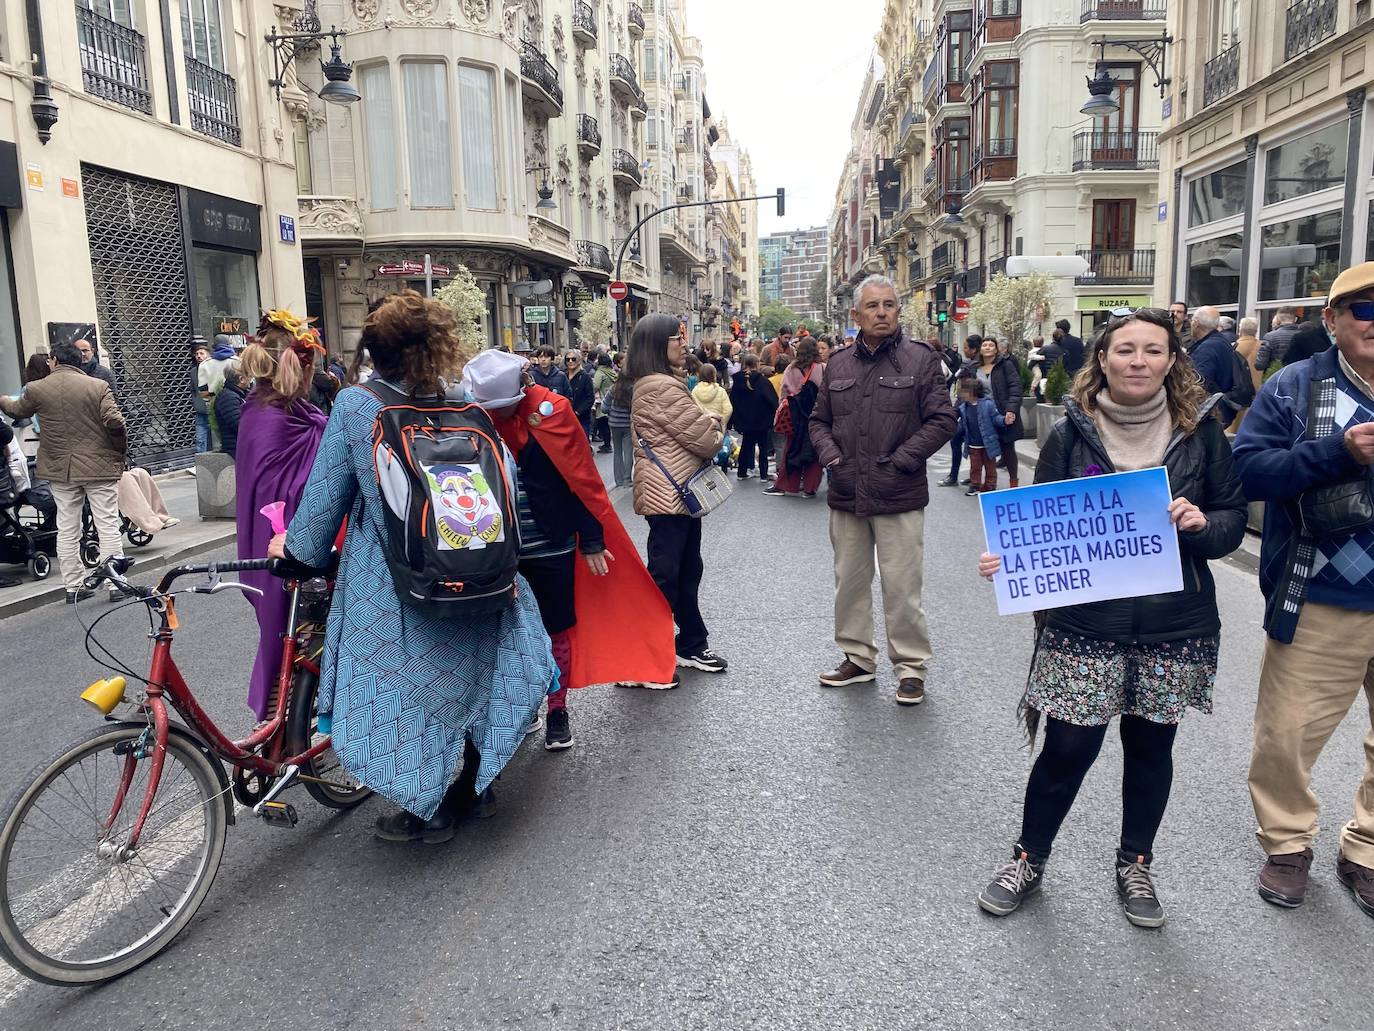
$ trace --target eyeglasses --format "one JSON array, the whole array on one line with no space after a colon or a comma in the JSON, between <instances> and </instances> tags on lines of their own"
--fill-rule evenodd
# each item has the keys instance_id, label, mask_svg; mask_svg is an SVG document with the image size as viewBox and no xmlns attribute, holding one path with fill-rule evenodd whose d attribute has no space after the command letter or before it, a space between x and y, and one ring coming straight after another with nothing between
<instances>
[{"instance_id":1,"label":"eyeglasses","mask_svg":"<svg viewBox=\"0 0 1374 1031\"><path fill-rule=\"evenodd\" d=\"M1339 303L1338 307L1347 310L1357 321L1374 321L1374 300L1357 300Z\"/></svg>"}]
</instances>

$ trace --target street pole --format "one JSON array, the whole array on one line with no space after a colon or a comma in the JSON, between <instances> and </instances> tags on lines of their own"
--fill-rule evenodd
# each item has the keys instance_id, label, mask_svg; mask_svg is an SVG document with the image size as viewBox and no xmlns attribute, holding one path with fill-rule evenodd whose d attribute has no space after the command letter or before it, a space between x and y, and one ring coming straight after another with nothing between
<instances>
[{"instance_id":1,"label":"street pole","mask_svg":"<svg viewBox=\"0 0 1374 1031\"><path fill-rule=\"evenodd\" d=\"M624 254L640 229L653 218L672 210L696 207L708 207L721 204L750 202L768 200L775 200L777 216L782 218L785 213L785 188L778 188L775 194L736 198L732 200L713 200L673 204L653 211L642 218L623 239L617 254L615 265L615 281L622 282L622 266ZM617 303L617 316L616 323L618 347L623 353L624 347L624 326L627 319L620 319ZM624 304L629 304L628 296Z\"/></svg>"},{"instance_id":2,"label":"street pole","mask_svg":"<svg viewBox=\"0 0 1374 1031\"><path fill-rule=\"evenodd\" d=\"M426 297L433 298L433 271L431 254L426 253L424 257L424 269L426 288Z\"/></svg>"}]
</instances>

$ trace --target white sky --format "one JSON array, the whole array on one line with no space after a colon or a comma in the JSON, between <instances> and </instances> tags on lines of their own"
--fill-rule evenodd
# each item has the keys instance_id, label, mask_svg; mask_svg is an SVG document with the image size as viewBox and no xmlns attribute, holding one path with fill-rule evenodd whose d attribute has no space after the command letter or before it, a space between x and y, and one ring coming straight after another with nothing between
<instances>
[{"instance_id":1,"label":"white sky","mask_svg":"<svg viewBox=\"0 0 1374 1031\"><path fill-rule=\"evenodd\" d=\"M702 39L707 98L714 116L726 115L733 139L750 153L759 193L766 195L780 186L786 189L786 216L779 221L772 203L760 203L760 234L829 224L837 182L848 150L850 128L884 7L883 0L850 0L838 5L831 0L688 0L686 11L687 32Z\"/></svg>"}]
</instances>

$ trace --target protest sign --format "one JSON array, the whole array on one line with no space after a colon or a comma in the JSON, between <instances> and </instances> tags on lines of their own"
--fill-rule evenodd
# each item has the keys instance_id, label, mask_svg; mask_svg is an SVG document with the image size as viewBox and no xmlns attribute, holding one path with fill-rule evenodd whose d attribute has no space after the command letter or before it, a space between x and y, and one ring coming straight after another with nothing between
<instances>
[{"instance_id":1,"label":"protest sign","mask_svg":"<svg viewBox=\"0 0 1374 1031\"><path fill-rule=\"evenodd\" d=\"M1165 468L1154 468L1134 472L1095 476L981 494L980 501L988 552L1001 556L1002 568L994 578L999 615L1091 602L1181 591L1183 586L1177 534L1167 510L1172 498Z\"/></svg>"}]
</instances>

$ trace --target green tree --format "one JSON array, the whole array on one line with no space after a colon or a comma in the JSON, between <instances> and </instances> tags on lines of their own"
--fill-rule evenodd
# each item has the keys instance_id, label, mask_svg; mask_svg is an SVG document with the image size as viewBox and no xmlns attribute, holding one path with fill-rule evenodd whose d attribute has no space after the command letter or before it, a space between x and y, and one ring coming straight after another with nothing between
<instances>
[{"instance_id":1,"label":"green tree","mask_svg":"<svg viewBox=\"0 0 1374 1031\"><path fill-rule=\"evenodd\" d=\"M1044 393L1046 404L1062 404L1063 397L1068 391L1071 384L1070 378L1065 369L1061 359L1053 366L1045 380Z\"/></svg>"},{"instance_id":2,"label":"green tree","mask_svg":"<svg viewBox=\"0 0 1374 1031\"><path fill-rule=\"evenodd\" d=\"M481 321L486 312L486 295L468 268L461 264L456 267L452 280L434 294L435 298L454 313L457 335L462 346L462 355L465 362L485 347L486 342L481 329Z\"/></svg>"},{"instance_id":3,"label":"green tree","mask_svg":"<svg viewBox=\"0 0 1374 1031\"><path fill-rule=\"evenodd\" d=\"M825 311L828 292L826 271L822 269L816 273L809 287L808 294L808 301L812 309L816 311Z\"/></svg>"},{"instance_id":4,"label":"green tree","mask_svg":"<svg viewBox=\"0 0 1374 1031\"><path fill-rule=\"evenodd\" d=\"M899 320L900 324L908 339L917 340L927 340L936 334L936 329L929 320L923 303L912 302L902 309Z\"/></svg>"},{"instance_id":5,"label":"green tree","mask_svg":"<svg viewBox=\"0 0 1374 1031\"><path fill-rule=\"evenodd\" d=\"M774 301L763 305L758 318L758 333L764 339L773 339L781 327L786 326L796 329L799 319L798 314L782 302Z\"/></svg>"},{"instance_id":6,"label":"green tree","mask_svg":"<svg viewBox=\"0 0 1374 1031\"><path fill-rule=\"evenodd\" d=\"M1040 335L1040 329L1053 305L1052 282L1044 273L1032 273L1027 276L1012 278L999 274L991 278L983 291L969 299L969 315L971 323L978 325L984 333L1009 341L1014 349L1020 342Z\"/></svg>"},{"instance_id":7,"label":"green tree","mask_svg":"<svg viewBox=\"0 0 1374 1031\"><path fill-rule=\"evenodd\" d=\"M613 329L613 323L610 299L603 297L582 305L578 310L579 314L576 331L576 338L580 344L592 347L603 344L609 344Z\"/></svg>"}]
</instances>

